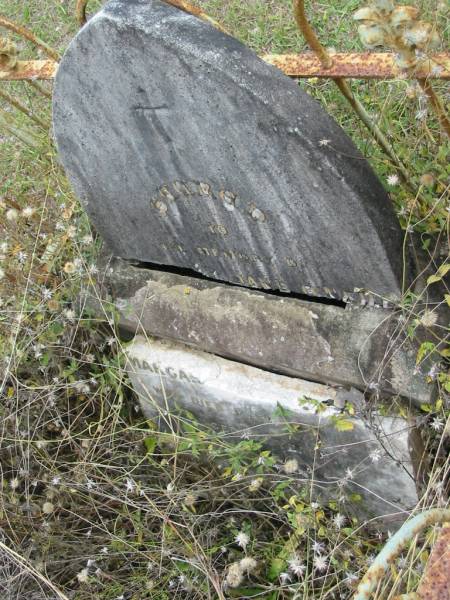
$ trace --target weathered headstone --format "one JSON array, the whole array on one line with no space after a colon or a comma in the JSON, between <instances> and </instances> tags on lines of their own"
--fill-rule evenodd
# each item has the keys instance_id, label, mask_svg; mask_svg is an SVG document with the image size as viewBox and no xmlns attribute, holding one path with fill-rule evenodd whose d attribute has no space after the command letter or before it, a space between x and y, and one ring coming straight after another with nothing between
<instances>
[{"instance_id":1,"label":"weathered headstone","mask_svg":"<svg viewBox=\"0 0 450 600\"><path fill-rule=\"evenodd\" d=\"M60 65L54 90L54 128L61 159L80 199L115 257L114 268L102 270L102 303L109 299L120 314L120 323L128 332L159 336L160 341L138 338L128 350L130 378L146 413L153 418L167 410L186 409L215 429L265 437L279 455L296 457L307 480L313 479L317 494L332 497L336 485L349 487L365 498L359 512L365 516L398 513L402 518L417 500L409 448L411 421L367 410L363 391L397 394L417 405L430 400L431 390L413 369L417 349L403 334L404 327L393 311L345 309L342 303L322 304L298 298L298 294L344 300L361 292L363 303L381 305L401 297L403 264L402 234L386 193L361 154L326 112L294 83L234 39L195 17L157 0L112 0L75 36ZM282 425L274 415L280 403L302 428L286 442ZM357 414L345 432L335 426L348 402L357 405Z\"/></svg>"},{"instance_id":2,"label":"weathered headstone","mask_svg":"<svg viewBox=\"0 0 450 600\"><path fill-rule=\"evenodd\" d=\"M61 159L92 220L114 254L128 260L179 267L216 279L254 288L342 298L356 289L367 289L382 297L397 298L401 295L402 236L387 194L358 150L321 106L275 68L266 64L240 42L190 15L157 0L112 0L78 34L69 47L58 70L54 94L54 129Z\"/></svg>"},{"instance_id":3,"label":"weathered headstone","mask_svg":"<svg viewBox=\"0 0 450 600\"><path fill-rule=\"evenodd\" d=\"M204 351L280 373L326 384L351 387L385 396L400 395L407 403L418 407L432 401L435 388L426 382L425 376L432 366L434 357L417 367L416 360L419 344L410 338L401 312L366 307L346 308L288 297L282 297L178 274L134 267L104 251L98 261L98 288L85 295L83 302L101 316L108 305L118 313L120 326L127 335L148 335L178 341Z\"/></svg>"},{"instance_id":4,"label":"weathered headstone","mask_svg":"<svg viewBox=\"0 0 450 600\"><path fill-rule=\"evenodd\" d=\"M326 498L340 496L345 492L357 493L363 500L352 507L352 511L366 518L392 514L398 519L405 519L408 510L415 506L417 499L409 448L411 426L404 418L373 415L370 424L359 416L348 419L352 427L340 432L337 423L341 414L340 405L353 398L349 391L342 396L334 388L270 373L189 348L172 342L138 337L128 349L128 369L131 380L140 397L144 411L149 418L160 419L161 425L170 426L171 416L181 409L187 410L203 423L207 423L218 431L232 433L235 438L265 439L280 459L296 458L300 468L294 477L310 485L313 479L314 496ZM300 426L297 434L288 433L286 423Z\"/></svg>"}]
</instances>

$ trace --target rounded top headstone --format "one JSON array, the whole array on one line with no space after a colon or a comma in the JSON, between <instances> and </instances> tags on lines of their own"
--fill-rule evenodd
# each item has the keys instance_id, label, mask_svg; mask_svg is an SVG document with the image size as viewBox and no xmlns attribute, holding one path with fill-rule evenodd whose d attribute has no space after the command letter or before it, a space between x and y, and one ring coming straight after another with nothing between
<instances>
[{"instance_id":1,"label":"rounded top headstone","mask_svg":"<svg viewBox=\"0 0 450 600\"><path fill-rule=\"evenodd\" d=\"M129 260L188 269L212 278L250 287L341 298L361 287L384 297L399 297L401 291L402 235L389 198L363 156L336 123L299 85L259 59L249 48L205 22L159 0L114 0L88 22L71 43L57 72L54 95L54 129L61 160L78 195L100 234L116 255Z\"/></svg>"}]
</instances>

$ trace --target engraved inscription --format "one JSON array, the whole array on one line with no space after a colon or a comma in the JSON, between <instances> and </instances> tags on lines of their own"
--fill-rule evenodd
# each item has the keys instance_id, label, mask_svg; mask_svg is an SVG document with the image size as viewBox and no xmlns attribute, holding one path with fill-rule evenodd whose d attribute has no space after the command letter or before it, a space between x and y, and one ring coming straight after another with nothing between
<instances>
[{"instance_id":1,"label":"engraved inscription","mask_svg":"<svg viewBox=\"0 0 450 600\"><path fill-rule=\"evenodd\" d=\"M268 256L261 256L253 252L232 248L228 243L233 238L232 231L233 224L229 222L234 216L229 214L236 210L241 216L245 216L253 226L266 226L269 216L253 202L247 202L231 191L224 189L217 191L208 183L203 181L183 181L177 180L161 186L152 196L151 205L161 218L168 219L171 213L179 215L179 211L183 207L193 210L198 206L198 214L192 215L192 223L203 223L203 229L193 246L180 243L182 236L178 239L173 237L158 245L164 252L193 258L194 268L206 276L217 278L217 271L222 271L225 267L231 282L257 289L278 289L284 292L290 292L288 285L273 272L272 258ZM201 215L211 212L216 216L218 207L226 211L221 218L222 222L215 221L210 216L202 221ZM281 258L287 267L294 269L299 267L298 261L289 256ZM223 261L230 262L229 266L223 264ZM199 264L192 255L197 255ZM208 204L203 206L200 202L204 202Z\"/></svg>"},{"instance_id":2,"label":"engraved inscription","mask_svg":"<svg viewBox=\"0 0 450 600\"><path fill-rule=\"evenodd\" d=\"M204 182L188 181L177 181L179 180L161 186L151 197L151 206L156 209L161 216L166 217L170 203L177 201L187 202L192 200L196 196L211 201L215 201L228 211L231 212L237 209L257 223L263 224L267 221L267 217L265 213L253 203L244 201L231 191L225 190L214 191L210 184ZM161 210L162 202L167 210ZM222 235L220 231L218 233Z\"/></svg>"},{"instance_id":3,"label":"engraved inscription","mask_svg":"<svg viewBox=\"0 0 450 600\"><path fill-rule=\"evenodd\" d=\"M164 367L155 363L151 363L143 359L133 358L130 361L133 367L140 370L146 370L158 375L164 376L169 378L192 383L202 384L203 382L191 374L187 374L184 370L175 368L170 366Z\"/></svg>"},{"instance_id":4,"label":"engraved inscription","mask_svg":"<svg viewBox=\"0 0 450 600\"><path fill-rule=\"evenodd\" d=\"M216 234L222 236L226 236L228 235L228 231L226 227L224 225L215 223L210 223L208 227L208 228L211 233Z\"/></svg>"}]
</instances>

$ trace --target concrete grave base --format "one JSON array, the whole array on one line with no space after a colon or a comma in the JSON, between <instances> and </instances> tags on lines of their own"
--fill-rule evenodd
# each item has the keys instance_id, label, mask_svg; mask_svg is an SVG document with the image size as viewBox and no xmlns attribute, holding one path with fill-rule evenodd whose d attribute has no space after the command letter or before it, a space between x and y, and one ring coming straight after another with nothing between
<instances>
[{"instance_id":1,"label":"concrete grave base","mask_svg":"<svg viewBox=\"0 0 450 600\"><path fill-rule=\"evenodd\" d=\"M392 520L403 520L418 501L409 448L411 427L404 418L372 414L370 420L360 416L350 419L354 429L338 432L335 420L342 414L340 407L346 399L335 388L265 371L190 348L182 344L137 336L127 350L129 376L146 415L159 421L162 426L168 422L168 416L180 409L188 410L199 422L238 438L263 439L282 462L287 458L297 458L300 471L292 476L314 485L315 497L338 498L347 492L360 494L362 498L360 502L349 505L349 510L364 519L390 515ZM287 431L287 420L300 426L298 432L290 435ZM351 402L353 397L351 392L347 392L347 399ZM284 409L282 418L279 409L280 405ZM390 519L383 519L383 527Z\"/></svg>"},{"instance_id":2,"label":"concrete grave base","mask_svg":"<svg viewBox=\"0 0 450 600\"><path fill-rule=\"evenodd\" d=\"M98 262L98 290L91 292L82 299L83 306L88 306L99 316L104 316L104 307L113 308L118 312L120 328L130 335L142 334L175 341L240 362L293 377L359 390L362 404L364 391L377 392L383 396L402 396L406 405L417 406L432 401L435 388L425 381L426 363L417 371L415 361L419 345L416 341L409 339L399 311L372 308L368 306L352 308L307 301L287 296L278 296L175 273L138 268L110 255L105 248Z\"/></svg>"}]
</instances>

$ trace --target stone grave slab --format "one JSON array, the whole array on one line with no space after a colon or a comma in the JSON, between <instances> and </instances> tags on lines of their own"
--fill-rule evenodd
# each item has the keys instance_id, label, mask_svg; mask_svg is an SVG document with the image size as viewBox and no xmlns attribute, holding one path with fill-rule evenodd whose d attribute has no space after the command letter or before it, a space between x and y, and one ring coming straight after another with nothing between
<instances>
[{"instance_id":1,"label":"stone grave slab","mask_svg":"<svg viewBox=\"0 0 450 600\"><path fill-rule=\"evenodd\" d=\"M134 267L104 251L98 261L97 287L82 300L102 318L105 303L117 311L123 333L150 335L182 342L195 348L280 373L318 382L343 386L388 396L400 395L407 404L418 406L432 401L437 388L426 382L426 374L432 366L432 360L416 369L416 357L420 342L409 338L401 313L370 307L344 307L280 296L166 272Z\"/></svg>"},{"instance_id":2,"label":"stone grave slab","mask_svg":"<svg viewBox=\"0 0 450 600\"><path fill-rule=\"evenodd\" d=\"M127 350L129 376L146 415L150 418L158 420L162 427L170 426L172 416L180 409L188 410L201 423L207 423L219 432L226 432L234 438L266 439L269 446L280 459L296 458L299 464L299 472L292 476L309 485L314 480L315 495L319 498L340 497L343 491L360 494L363 502L349 505L349 510L364 518L391 515L394 519L404 519L418 501L409 449L411 426L405 419L372 414L369 422L359 416L352 419L353 429L348 431L338 431L334 423L342 411L334 404L340 404L337 391L331 387L271 373L189 348L185 345L138 336ZM286 426L287 422L301 426L297 434L288 434ZM280 417L280 405L284 415Z\"/></svg>"},{"instance_id":3,"label":"stone grave slab","mask_svg":"<svg viewBox=\"0 0 450 600\"><path fill-rule=\"evenodd\" d=\"M54 130L61 160L92 221L115 255L131 261L179 267L211 278L252 288L343 298L361 288L387 299L401 297L402 234L386 192L359 151L327 112L294 82L263 61L240 42L191 15L157 0L112 0L77 34L66 52L57 74L54 93Z\"/></svg>"}]
</instances>

